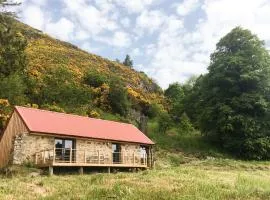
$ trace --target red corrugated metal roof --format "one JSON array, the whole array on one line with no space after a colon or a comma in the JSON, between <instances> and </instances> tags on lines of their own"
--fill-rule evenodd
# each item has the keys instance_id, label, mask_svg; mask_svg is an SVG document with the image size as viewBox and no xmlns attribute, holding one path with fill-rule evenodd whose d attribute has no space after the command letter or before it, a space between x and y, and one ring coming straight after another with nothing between
<instances>
[{"instance_id":1,"label":"red corrugated metal roof","mask_svg":"<svg viewBox=\"0 0 270 200\"><path fill-rule=\"evenodd\" d=\"M130 124L92 118L69 114L55 112L37 109L17 106L15 108L20 115L27 126L31 132L47 133L60 135L71 136L83 137L90 138L112 140L119 141L132 142L144 144L154 144L151 140L138 129L134 125Z\"/></svg>"}]
</instances>

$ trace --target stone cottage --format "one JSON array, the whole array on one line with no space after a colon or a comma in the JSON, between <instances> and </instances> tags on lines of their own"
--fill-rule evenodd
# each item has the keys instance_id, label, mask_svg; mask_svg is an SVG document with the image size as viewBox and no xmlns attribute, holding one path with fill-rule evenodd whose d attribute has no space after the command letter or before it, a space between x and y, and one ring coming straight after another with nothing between
<instances>
[{"instance_id":1,"label":"stone cottage","mask_svg":"<svg viewBox=\"0 0 270 200\"><path fill-rule=\"evenodd\" d=\"M153 159L152 147L154 143L145 135L132 124L123 123L80 116L37 109L16 106L4 132L0 138L0 168L4 167L9 164L21 164L30 162L34 164L38 167L49 167L51 174L54 166L69 167L79 167L82 172L83 167L104 167L110 169L111 167L140 168L145 168L152 167Z\"/></svg>"}]
</instances>

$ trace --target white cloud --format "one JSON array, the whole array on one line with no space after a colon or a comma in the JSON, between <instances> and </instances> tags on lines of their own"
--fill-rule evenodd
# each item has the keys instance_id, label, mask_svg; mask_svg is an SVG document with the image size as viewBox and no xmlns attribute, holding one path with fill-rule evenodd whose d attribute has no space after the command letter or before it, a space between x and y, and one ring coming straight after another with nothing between
<instances>
[{"instance_id":1,"label":"white cloud","mask_svg":"<svg viewBox=\"0 0 270 200\"><path fill-rule=\"evenodd\" d=\"M270 19L270 12L264 12L270 9L270 2L267 0L240 0L236 1L232 0L221 0L217 1L213 0L206 0L203 6L203 9L206 15L206 19L202 20L198 25L196 32L200 33L201 50L209 53L214 50L215 46L219 39L235 27L240 25L244 28L250 29L253 33L257 34L262 39L266 40L270 40L270 32L268 27Z\"/></svg>"},{"instance_id":2,"label":"white cloud","mask_svg":"<svg viewBox=\"0 0 270 200\"><path fill-rule=\"evenodd\" d=\"M97 40L104 43L109 44L109 45L121 48L129 47L131 44L131 39L130 35L123 31L116 31L113 35L112 37L102 36L100 36L96 37Z\"/></svg>"},{"instance_id":3,"label":"white cloud","mask_svg":"<svg viewBox=\"0 0 270 200\"><path fill-rule=\"evenodd\" d=\"M128 12L133 13L138 13L142 11L155 2L153 1L155 0L113 0L111 1L117 4L117 5L122 7L125 8Z\"/></svg>"},{"instance_id":4,"label":"white cloud","mask_svg":"<svg viewBox=\"0 0 270 200\"><path fill-rule=\"evenodd\" d=\"M50 34L54 36L59 39L64 40L71 40L72 38L72 34L74 30L74 24L69 20L65 18L61 18L60 20L54 23L48 23L45 28L45 31Z\"/></svg>"},{"instance_id":5,"label":"white cloud","mask_svg":"<svg viewBox=\"0 0 270 200\"><path fill-rule=\"evenodd\" d=\"M152 33L157 30L161 28L161 26L166 19L166 15L164 15L161 11L157 10L150 11L146 10L145 10L138 16L136 20L136 24L137 28L148 31L151 33Z\"/></svg>"},{"instance_id":6,"label":"white cloud","mask_svg":"<svg viewBox=\"0 0 270 200\"><path fill-rule=\"evenodd\" d=\"M129 18L126 17L122 19L121 18L120 23L126 28L127 28L131 25L129 24L131 23Z\"/></svg>"},{"instance_id":7,"label":"white cloud","mask_svg":"<svg viewBox=\"0 0 270 200\"><path fill-rule=\"evenodd\" d=\"M131 55L132 57L136 57L142 55L142 51L138 48L136 48L131 51Z\"/></svg>"},{"instance_id":8,"label":"white cloud","mask_svg":"<svg viewBox=\"0 0 270 200\"><path fill-rule=\"evenodd\" d=\"M176 9L178 14L182 16L188 15L190 13L196 10L199 6L199 0L184 0L183 2L177 5Z\"/></svg>"},{"instance_id":9,"label":"white cloud","mask_svg":"<svg viewBox=\"0 0 270 200\"><path fill-rule=\"evenodd\" d=\"M64 13L69 16L72 20L76 21L77 25L88 32L89 34L90 35L95 36L100 33L104 31L112 31L116 30L118 26L117 23L109 18L108 12L110 9L101 10L97 9L94 5L88 4L84 1L83 0L79 0L77 1L64 1L65 5Z\"/></svg>"},{"instance_id":10,"label":"white cloud","mask_svg":"<svg viewBox=\"0 0 270 200\"><path fill-rule=\"evenodd\" d=\"M205 73L210 60L210 54L214 51L216 43L233 28L240 25L244 28L250 29L253 33L258 34L259 38L270 42L270 32L269 28L270 14L270 1L266 0L236 0L205 0L203 4L202 9L205 15L205 18L199 19L197 23L193 25L193 29L189 30L191 28L181 26L181 23L177 17L166 20L166 25L162 32L159 34L157 43L154 47L150 45L150 47L145 49L152 57L149 66L152 68L147 70L146 72L155 77L163 88L167 87L169 83L176 81L183 82L191 75ZM193 10L186 7L186 11L182 10L177 14L187 15Z\"/></svg>"},{"instance_id":11,"label":"white cloud","mask_svg":"<svg viewBox=\"0 0 270 200\"><path fill-rule=\"evenodd\" d=\"M46 5L48 0L32 0L31 3L41 6L45 6Z\"/></svg>"},{"instance_id":12,"label":"white cloud","mask_svg":"<svg viewBox=\"0 0 270 200\"><path fill-rule=\"evenodd\" d=\"M91 53L95 53L99 51L99 48L93 46L88 42L84 42L81 46L82 49L86 51Z\"/></svg>"},{"instance_id":13,"label":"white cloud","mask_svg":"<svg viewBox=\"0 0 270 200\"><path fill-rule=\"evenodd\" d=\"M112 44L115 46L122 47L126 47L130 46L131 42L131 40L128 34L124 32L118 31L119 32L115 32L113 37L112 40Z\"/></svg>"},{"instance_id":14,"label":"white cloud","mask_svg":"<svg viewBox=\"0 0 270 200\"><path fill-rule=\"evenodd\" d=\"M39 6L26 6L23 11L22 16L21 16L24 22L33 27L41 30L43 29L45 21L43 12Z\"/></svg>"},{"instance_id":15,"label":"white cloud","mask_svg":"<svg viewBox=\"0 0 270 200\"><path fill-rule=\"evenodd\" d=\"M79 40L84 40L89 39L90 36L88 32L82 29L80 29L75 32L74 39Z\"/></svg>"}]
</instances>

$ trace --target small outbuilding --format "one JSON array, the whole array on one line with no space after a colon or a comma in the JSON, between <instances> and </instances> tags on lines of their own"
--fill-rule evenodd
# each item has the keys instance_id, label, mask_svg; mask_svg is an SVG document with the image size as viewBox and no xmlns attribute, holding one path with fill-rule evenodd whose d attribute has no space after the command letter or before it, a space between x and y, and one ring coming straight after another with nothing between
<instances>
[{"instance_id":1,"label":"small outbuilding","mask_svg":"<svg viewBox=\"0 0 270 200\"><path fill-rule=\"evenodd\" d=\"M31 108L16 106L4 132L0 138L0 168L7 166L9 164L21 164L30 162L34 164L38 167L48 167L52 172L53 166L70 167L80 167L81 171L85 167L105 167L109 169L112 167L137 168L148 168L153 166L153 156L152 147L154 143L138 129L134 125L130 124L92 118L69 114L55 112Z\"/></svg>"}]
</instances>

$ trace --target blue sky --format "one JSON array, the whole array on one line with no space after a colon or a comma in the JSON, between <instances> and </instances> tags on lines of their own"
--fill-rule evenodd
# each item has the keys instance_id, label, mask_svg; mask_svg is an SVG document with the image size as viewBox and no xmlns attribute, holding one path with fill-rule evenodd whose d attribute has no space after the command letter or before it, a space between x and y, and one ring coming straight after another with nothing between
<instances>
[{"instance_id":1,"label":"blue sky","mask_svg":"<svg viewBox=\"0 0 270 200\"><path fill-rule=\"evenodd\" d=\"M207 71L210 53L214 51L216 42L234 27L239 25L252 31L258 35L261 39L265 40L268 48L270 43L270 0L156 0L38 0L21 0L22 4L19 8L19 14L20 20L59 39L70 42L89 52L94 53L113 60L118 59L123 60L126 54L130 54L137 70L143 71L158 82L164 89L172 82L183 82L193 75L198 75Z\"/></svg>"}]
</instances>

